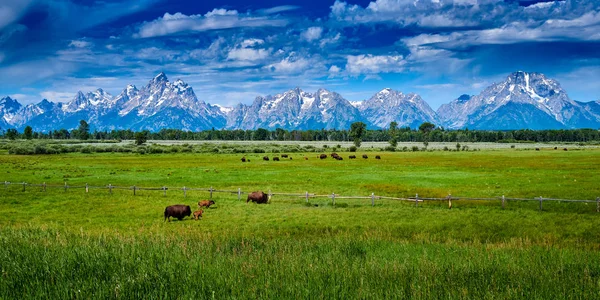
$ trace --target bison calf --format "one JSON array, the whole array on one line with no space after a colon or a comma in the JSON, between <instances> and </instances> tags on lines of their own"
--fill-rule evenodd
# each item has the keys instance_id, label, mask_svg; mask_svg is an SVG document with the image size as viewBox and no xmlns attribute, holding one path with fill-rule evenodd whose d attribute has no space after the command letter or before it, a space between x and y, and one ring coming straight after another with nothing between
<instances>
[{"instance_id":1,"label":"bison calf","mask_svg":"<svg viewBox=\"0 0 600 300\"><path fill-rule=\"evenodd\" d=\"M179 219L177 220L182 220L184 217L189 216L192 214L190 206L186 205L174 205L166 207L166 208L164 212L164 218L165 222L168 219L170 223L170 217L173 217Z\"/></svg>"},{"instance_id":2,"label":"bison calf","mask_svg":"<svg viewBox=\"0 0 600 300\"><path fill-rule=\"evenodd\" d=\"M264 204L268 202L268 195L261 191L256 191L251 193L250 193L247 198L247 203L251 201L256 203L259 204Z\"/></svg>"},{"instance_id":3,"label":"bison calf","mask_svg":"<svg viewBox=\"0 0 600 300\"><path fill-rule=\"evenodd\" d=\"M193 214L195 220L201 219L204 211L201 209L196 211Z\"/></svg>"},{"instance_id":4,"label":"bison calf","mask_svg":"<svg viewBox=\"0 0 600 300\"><path fill-rule=\"evenodd\" d=\"M216 203L212 200L202 200L198 202L198 206L200 207L204 207L208 208L212 205Z\"/></svg>"},{"instance_id":5,"label":"bison calf","mask_svg":"<svg viewBox=\"0 0 600 300\"><path fill-rule=\"evenodd\" d=\"M269 161L269 157L268 156L264 156L263 159L265 161Z\"/></svg>"}]
</instances>

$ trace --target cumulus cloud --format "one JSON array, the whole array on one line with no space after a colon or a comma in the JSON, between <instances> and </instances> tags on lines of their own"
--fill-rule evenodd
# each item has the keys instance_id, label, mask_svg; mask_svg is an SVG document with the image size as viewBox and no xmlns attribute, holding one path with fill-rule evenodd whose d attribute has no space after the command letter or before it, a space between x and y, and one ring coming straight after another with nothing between
<instances>
[{"instance_id":1,"label":"cumulus cloud","mask_svg":"<svg viewBox=\"0 0 600 300\"><path fill-rule=\"evenodd\" d=\"M345 68L348 73L352 75L372 75L382 73L403 72L406 62L401 55L382 55L376 56L369 54L365 55L351 55L347 56L347 63Z\"/></svg>"},{"instance_id":2,"label":"cumulus cloud","mask_svg":"<svg viewBox=\"0 0 600 300\"><path fill-rule=\"evenodd\" d=\"M266 66L265 69L274 72L284 74L293 74L302 73L307 70L311 67L316 69L319 68L319 64L315 61L311 61L309 58L301 57L297 53L293 52L286 57L279 61Z\"/></svg>"},{"instance_id":3,"label":"cumulus cloud","mask_svg":"<svg viewBox=\"0 0 600 300\"><path fill-rule=\"evenodd\" d=\"M319 39L320 39L323 31L323 28L321 27L310 27L300 35L305 40L309 42Z\"/></svg>"},{"instance_id":4,"label":"cumulus cloud","mask_svg":"<svg viewBox=\"0 0 600 300\"><path fill-rule=\"evenodd\" d=\"M72 40L69 44L70 47L83 48L84 48L88 47L92 45L90 42L82 40Z\"/></svg>"},{"instance_id":5,"label":"cumulus cloud","mask_svg":"<svg viewBox=\"0 0 600 300\"><path fill-rule=\"evenodd\" d=\"M230 50L227 56L228 61L229 60L252 61L263 60L271 55L271 51L267 49L263 49L241 48L236 48L231 50Z\"/></svg>"},{"instance_id":6,"label":"cumulus cloud","mask_svg":"<svg viewBox=\"0 0 600 300\"><path fill-rule=\"evenodd\" d=\"M236 10L215 9L204 15L186 15L178 12L174 14L165 13L165 15L153 21L143 23L139 28L138 32L134 34L134 38L145 38L169 35L185 32L198 32L222 29L246 27L282 27L287 25L287 20L274 18L252 16L248 14L239 14Z\"/></svg>"}]
</instances>

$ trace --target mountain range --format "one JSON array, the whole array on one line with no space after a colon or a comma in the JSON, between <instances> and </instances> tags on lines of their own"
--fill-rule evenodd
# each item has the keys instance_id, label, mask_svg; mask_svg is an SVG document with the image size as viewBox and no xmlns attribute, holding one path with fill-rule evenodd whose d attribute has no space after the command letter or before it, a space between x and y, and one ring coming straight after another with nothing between
<instances>
[{"instance_id":1,"label":"mountain range","mask_svg":"<svg viewBox=\"0 0 600 300\"><path fill-rule=\"evenodd\" d=\"M126 86L119 95L114 96L101 89L88 93L78 92L71 101L64 103L54 103L45 99L36 104L22 105L16 100L6 97L0 99L0 129L32 127L36 131L48 131L62 128L69 129L78 128L80 120L85 120L94 128L100 130L124 129L157 131L164 128L170 128L197 131L212 129L273 129L280 128L290 130L329 129L348 129L353 122L362 121L370 128L387 128L391 122L396 122L398 126L416 128L425 121L451 129L464 128L486 130L535 129L600 128L600 101L584 103L572 100L556 81L538 73L519 72L511 73L503 82L492 84L477 95L463 95L434 111L419 95L412 93L407 94L387 88L380 91L367 100L356 102L350 102L337 93L322 88L312 93L296 88L274 96L258 97L250 105L240 104L233 107L224 107L207 103L198 99L192 88L180 79L170 82L164 73L160 73L141 88L131 85Z\"/></svg>"}]
</instances>

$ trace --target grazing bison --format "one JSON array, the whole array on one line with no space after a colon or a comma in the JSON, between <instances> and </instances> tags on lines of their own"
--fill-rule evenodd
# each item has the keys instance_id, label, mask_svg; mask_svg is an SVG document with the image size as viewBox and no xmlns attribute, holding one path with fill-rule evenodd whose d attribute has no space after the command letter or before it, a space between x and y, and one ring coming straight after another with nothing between
<instances>
[{"instance_id":1,"label":"grazing bison","mask_svg":"<svg viewBox=\"0 0 600 300\"><path fill-rule=\"evenodd\" d=\"M327 155L326 154L322 154L318 157L321 159L326 159L327 157Z\"/></svg>"},{"instance_id":2,"label":"grazing bison","mask_svg":"<svg viewBox=\"0 0 600 300\"><path fill-rule=\"evenodd\" d=\"M337 153L333 152L332 154L331 152L331 157L334 158L338 157L339 155Z\"/></svg>"},{"instance_id":3,"label":"grazing bison","mask_svg":"<svg viewBox=\"0 0 600 300\"><path fill-rule=\"evenodd\" d=\"M244 157L242 157L241 160L242 162L246 162L246 158Z\"/></svg>"},{"instance_id":4,"label":"grazing bison","mask_svg":"<svg viewBox=\"0 0 600 300\"><path fill-rule=\"evenodd\" d=\"M375 159L381 159L381 158L378 154L377 156L376 154Z\"/></svg>"},{"instance_id":5,"label":"grazing bison","mask_svg":"<svg viewBox=\"0 0 600 300\"><path fill-rule=\"evenodd\" d=\"M308 157L304 157L305 160L308 160Z\"/></svg>"},{"instance_id":6,"label":"grazing bison","mask_svg":"<svg viewBox=\"0 0 600 300\"><path fill-rule=\"evenodd\" d=\"M557 150L557 147L554 147L554 150Z\"/></svg>"},{"instance_id":7,"label":"grazing bison","mask_svg":"<svg viewBox=\"0 0 600 300\"><path fill-rule=\"evenodd\" d=\"M247 203L251 201L260 204L267 203L268 201L268 195L261 191L257 191L250 193L247 198Z\"/></svg>"},{"instance_id":8,"label":"grazing bison","mask_svg":"<svg viewBox=\"0 0 600 300\"><path fill-rule=\"evenodd\" d=\"M168 219L170 223L170 217L173 217L179 219L177 220L182 220L185 216L190 216L192 213L190 206L186 205L174 205L166 207L166 208L164 212L164 217L165 221Z\"/></svg>"},{"instance_id":9,"label":"grazing bison","mask_svg":"<svg viewBox=\"0 0 600 300\"><path fill-rule=\"evenodd\" d=\"M342 160L344 159L340 156L336 156L335 159L338 160Z\"/></svg>"},{"instance_id":10,"label":"grazing bison","mask_svg":"<svg viewBox=\"0 0 600 300\"><path fill-rule=\"evenodd\" d=\"M279 157L273 157L273 161L280 161Z\"/></svg>"},{"instance_id":11,"label":"grazing bison","mask_svg":"<svg viewBox=\"0 0 600 300\"><path fill-rule=\"evenodd\" d=\"M263 159L265 161L269 161L269 157L268 156L264 156Z\"/></svg>"},{"instance_id":12,"label":"grazing bison","mask_svg":"<svg viewBox=\"0 0 600 300\"><path fill-rule=\"evenodd\" d=\"M365 154L363 154L362 157L364 159L368 159L368 156Z\"/></svg>"},{"instance_id":13,"label":"grazing bison","mask_svg":"<svg viewBox=\"0 0 600 300\"><path fill-rule=\"evenodd\" d=\"M351 155L350 154L349 159L356 159L356 156L355 155Z\"/></svg>"},{"instance_id":14,"label":"grazing bison","mask_svg":"<svg viewBox=\"0 0 600 300\"><path fill-rule=\"evenodd\" d=\"M203 210L202 209L195 211L193 214L195 220L201 219L202 218Z\"/></svg>"},{"instance_id":15,"label":"grazing bison","mask_svg":"<svg viewBox=\"0 0 600 300\"><path fill-rule=\"evenodd\" d=\"M210 206L215 204L216 203L212 200L202 200L198 202L198 206L200 207L204 207L209 208Z\"/></svg>"},{"instance_id":16,"label":"grazing bison","mask_svg":"<svg viewBox=\"0 0 600 300\"><path fill-rule=\"evenodd\" d=\"M565 151L568 151L568 149L566 148L562 149Z\"/></svg>"},{"instance_id":17,"label":"grazing bison","mask_svg":"<svg viewBox=\"0 0 600 300\"><path fill-rule=\"evenodd\" d=\"M284 158L288 158L288 154L282 154L281 157Z\"/></svg>"},{"instance_id":18,"label":"grazing bison","mask_svg":"<svg viewBox=\"0 0 600 300\"><path fill-rule=\"evenodd\" d=\"M540 148L535 148L535 151L540 151Z\"/></svg>"}]
</instances>

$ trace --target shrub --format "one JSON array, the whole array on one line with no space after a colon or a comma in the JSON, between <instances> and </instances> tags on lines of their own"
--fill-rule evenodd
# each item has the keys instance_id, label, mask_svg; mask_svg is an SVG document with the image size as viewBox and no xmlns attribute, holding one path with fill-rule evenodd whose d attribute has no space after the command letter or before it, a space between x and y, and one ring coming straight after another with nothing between
<instances>
[{"instance_id":1,"label":"shrub","mask_svg":"<svg viewBox=\"0 0 600 300\"><path fill-rule=\"evenodd\" d=\"M260 148L254 148L253 151L253 153L265 153L265 150Z\"/></svg>"},{"instance_id":2,"label":"shrub","mask_svg":"<svg viewBox=\"0 0 600 300\"><path fill-rule=\"evenodd\" d=\"M446 145L443 149L443 151L449 151L449 149Z\"/></svg>"},{"instance_id":3,"label":"shrub","mask_svg":"<svg viewBox=\"0 0 600 300\"><path fill-rule=\"evenodd\" d=\"M419 147L417 146L412 146L412 151L415 152L419 151Z\"/></svg>"},{"instance_id":4,"label":"shrub","mask_svg":"<svg viewBox=\"0 0 600 300\"><path fill-rule=\"evenodd\" d=\"M35 154L48 154L48 149L43 145L38 144L38 145L35 146L34 151Z\"/></svg>"},{"instance_id":5,"label":"shrub","mask_svg":"<svg viewBox=\"0 0 600 300\"><path fill-rule=\"evenodd\" d=\"M388 146L384 148L385 151L389 151L392 152L396 151L396 147L390 146Z\"/></svg>"},{"instance_id":6,"label":"shrub","mask_svg":"<svg viewBox=\"0 0 600 300\"><path fill-rule=\"evenodd\" d=\"M350 152L356 152L357 151L357 147L355 146L350 146L349 149Z\"/></svg>"}]
</instances>

